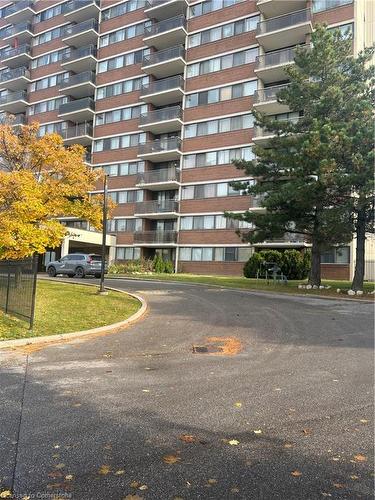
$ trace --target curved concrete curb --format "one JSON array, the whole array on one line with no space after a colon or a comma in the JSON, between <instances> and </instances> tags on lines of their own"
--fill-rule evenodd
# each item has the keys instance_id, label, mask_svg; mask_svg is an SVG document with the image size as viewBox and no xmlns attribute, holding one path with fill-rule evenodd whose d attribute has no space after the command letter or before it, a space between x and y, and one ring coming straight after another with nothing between
<instances>
[{"instance_id":1,"label":"curved concrete curb","mask_svg":"<svg viewBox=\"0 0 375 500\"><path fill-rule=\"evenodd\" d=\"M112 287L106 286L106 290L110 290L126 294L135 298L140 301L141 307L139 310L127 319L120 322L91 329L67 333L18 339L4 341L0 341L0 349L9 348L34 344L45 344L71 340L91 335L108 333L116 331L127 327L139 320L143 317L147 310L147 303L144 298L136 294ZM97 286L96 284L84 283L73 281L65 281L59 279L55 281L71 284L76 284L88 286Z\"/></svg>"}]
</instances>

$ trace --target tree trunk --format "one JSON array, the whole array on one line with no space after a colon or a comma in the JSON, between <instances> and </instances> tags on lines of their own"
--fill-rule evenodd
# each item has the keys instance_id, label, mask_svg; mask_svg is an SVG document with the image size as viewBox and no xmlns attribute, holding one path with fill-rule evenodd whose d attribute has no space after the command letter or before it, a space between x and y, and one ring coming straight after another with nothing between
<instances>
[{"instance_id":1,"label":"tree trunk","mask_svg":"<svg viewBox=\"0 0 375 500\"><path fill-rule=\"evenodd\" d=\"M321 250L320 245L313 237L312 242L311 265L311 269L310 271L308 283L313 286L320 286L321 282Z\"/></svg>"},{"instance_id":2,"label":"tree trunk","mask_svg":"<svg viewBox=\"0 0 375 500\"><path fill-rule=\"evenodd\" d=\"M366 229L365 211L361 209L358 213L356 228L356 260L355 271L351 288L353 291L363 290L363 285L365 269L365 251Z\"/></svg>"}]
</instances>

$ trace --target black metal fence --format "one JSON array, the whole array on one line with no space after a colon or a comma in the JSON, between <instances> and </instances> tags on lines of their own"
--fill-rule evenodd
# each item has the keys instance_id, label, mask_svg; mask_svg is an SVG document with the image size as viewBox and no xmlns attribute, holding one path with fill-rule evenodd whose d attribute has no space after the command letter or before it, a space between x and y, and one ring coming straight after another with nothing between
<instances>
[{"instance_id":1,"label":"black metal fence","mask_svg":"<svg viewBox=\"0 0 375 500\"><path fill-rule=\"evenodd\" d=\"M36 285L38 257L34 256L23 260L0 260L0 308L6 313L11 314L29 322L31 329L33 325L35 305Z\"/></svg>"}]
</instances>

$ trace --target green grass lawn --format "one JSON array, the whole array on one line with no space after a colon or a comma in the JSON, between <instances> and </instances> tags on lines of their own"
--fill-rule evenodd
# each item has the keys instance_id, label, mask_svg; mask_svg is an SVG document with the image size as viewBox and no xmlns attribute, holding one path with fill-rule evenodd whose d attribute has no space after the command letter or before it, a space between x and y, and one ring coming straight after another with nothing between
<instances>
[{"instance_id":1,"label":"green grass lawn","mask_svg":"<svg viewBox=\"0 0 375 500\"><path fill-rule=\"evenodd\" d=\"M154 273L151 274L111 275L114 277L121 276L142 279L142 278L149 279L167 281L177 281L191 283L196 283L213 285L223 287L253 290L273 291L285 293L293 293L315 295L328 295L337 297L341 297L336 291L339 287L342 291L350 289L351 282L346 281L323 280L322 284L331 286L331 289L314 290L298 289L298 284L306 284L306 280L290 280L287 285L283 284L275 284L271 281L268 285L266 280L258 280L235 276L212 276L206 275L180 274L158 274ZM366 283L364 291L369 292L373 290L375 285L374 283ZM369 295L363 297L369 299ZM340 295L344 296L344 292ZM354 297L358 299L361 297Z\"/></svg>"},{"instance_id":2,"label":"green grass lawn","mask_svg":"<svg viewBox=\"0 0 375 500\"><path fill-rule=\"evenodd\" d=\"M33 331L28 330L28 323L0 312L0 340L30 337L64 333L94 328L121 321L128 318L140 308L140 302L134 298L118 292L110 291L108 295L98 296L96 287L38 280L37 286L36 311Z\"/></svg>"}]
</instances>

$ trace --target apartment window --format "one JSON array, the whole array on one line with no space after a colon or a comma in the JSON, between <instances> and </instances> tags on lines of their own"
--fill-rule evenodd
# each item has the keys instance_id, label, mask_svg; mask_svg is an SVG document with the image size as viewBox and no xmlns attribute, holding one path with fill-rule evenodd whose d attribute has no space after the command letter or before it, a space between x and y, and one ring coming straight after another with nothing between
<instances>
[{"instance_id":1,"label":"apartment window","mask_svg":"<svg viewBox=\"0 0 375 500\"><path fill-rule=\"evenodd\" d=\"M102 125L121 121L134 119L139 118L140 114L146 113L148 108L147 105L137 105L139 106L125 107L127 108L118 109L110 111L104 113L100 113L96 115L96 125Z\"/></svg>"},{"instance_id":2,"label":"apartment window","mask_svg":"<svg viewBox=\"0 0 375 500\"><path fill-rule=\"evenodd\" d=\"M138 64L142 62L143 57L150 54L150 50L149 48L143 49L109 59L99 62L98 67L98 73L102 73L105 72L135 64Z\"/></svg>"},{"instance_id":3,"label":"apartment window","mask_svg":"<svg viewBox=\"0 0 375 500\"><path fill-rule=\"evenodd\" d=\"M105 47L112 44L136 37L141 35L145 33L145 28L151 26L152 22L151 19L143 22L124 28L118 30L100 37L100 47Z\"/></svg>"},{"instance_id":4,"label":"apartment window","mask_svg":"<svg viewBox=\"0 0 375 500\"><path fill-rule=\"evenodd\" d=\"M313 12L318 12L334 8L353 3L353 0L313 0Z\"/></svg>"},{"instance_id":5,"label":"apartment window","mask_svg":"<svg viewBox=\"0 0 375 500\"><path fill-rule=\"evenodd\" d=\"M66 2L49 8L39 13L34 16L34 22L37 23L47 20L60 15L67 11L67 6L69 2Z\"/></svg>"},{"instance_id":6,"label":"apartment window","mask_svg":"<svg viewBox=\"0 0 375 500\"><path fill-rule=\"evenodd\" d=\"M232 230L250 228L253 226L250 223L234 219L227 218L222 215L206 215L202 216L191 216L181 217L180 222L180 230L193 230L228 229Z\"/></svg>"},{"instance_id":7,"label":"apartment window","mask_svg":"<svg viewBox=\"0 0 375 500\"><path fill-rule=\"evenodd\" d=\"M68 97L60 97L62 98L53 99L41 102L34 104L29 107L28 114L31 115L53 111L58 109L60 105L67 103L69 101Z\"/></svg>"},{"instance_id":8,"label":"apartment window","mask_svg":"<svg viewBox=\"0 0 375 500\"><path fill-rule=\"evenodd\" d=\"M145 163L142 161L134 161L132 162L125 162L117 164L107 165L98 168L103 168L106 174L110 176L118 176L133 175L144 172Z\"/></svg>"},{"instance_id":9,"label":"apartment window","mask_svg":"<svg viewBox=\"0 0 375 500\"><path fill-rule=\"evenodd\" d=\"M35 46L43 44L51 41L52 40L59 38L63 36L66 29L67 28L73 25L69 24L67 25L61 26L45 32L33 38L32 43L33 46Z\"/></svg>"},{"instance_id":10,"label":"apartment window","mask_svg":"<svg viewBox=\"0 0 375 500\"><path fill-rule=\"evenodd\" d=\"M102 20L108 20L139 9L144 8L146 4L146 0L131 0L102 11Z\"/></svg>"},{"instance_id":11,"label":"apartment window","mask_svg":"<svg viewBox=\"0 0 375 500\"><path fill-rule=\"evenodd\" d=\"M342 36L346 38L346 39L353 38L354 27L353 23L348 23L346 24L329 28L329 31L335 30L339 30Z\"/></svg>"},{"instance_id":12,"label":"apartment window","mask_svg":"<svg viewBox=\"0 0 375 500\"><path fill-rule=\"evenodd\" d=\"M55 63L62 60L62 58L70 53L70 48L64 48L41 56L31 61L31 68L33 69L47 65Z\"/></svg>"},{"instance_id":13,"label":"apartment window","mask_svg":"<svg viewBox=\"0 0 375 500\"><path fill-rule=\"evenodd\" d=\"M128 191L112 191L108 193L108 194L115 203L120 204L133 203L143 201L143 190L130 190Z\"/></svg>"},{"instance_id":14,"label":"apartment window","mask_svg":"<svg viewBox=\"0 0 375 500\"><path fill-rule=\"evenodd\" d=\"M53 123L40 125L38 132L38 136L41 137L45 135L46 134L57 133L61 133L63 129L64 130L68 128L68 123L66 122L55 122L57 123Z\"/></svg>"},{"instance_id":15,"label":"apartment window","mask_svg":"<svg viewBox=\"0 0 375 500\"><path fill-rule=\"evenodd\" d=\"M63 72L65 73L61 73L51 76L47 77L34 81L30 86L30 91L36 91L45 89L56 86L63 80L69 78L70 74L69 72Z\"/></svg>"},{"instance_id":16,"label":"apartment window","mask_svg":"<svg viewBox=\"0 0 375 500\"><path fill-rule=\"evenodd\" d=\"M207 261L246 262L252 253L252 249L248 247L180 247L180 252L179 257L181 261Z\"/></svg>"},{"instance_id":17,"label":"apartment window","mask_svg":"<svg viewBox=\"0 0 375 500\"><path fill-rule=\"evenodd\" d=\"M186 125L184 129L184 138L190 138L200 136L226 132L244 129L252 128L254 123L254 119L252 114L243 115L220 119L207 121L193 124Z\"/></svg>"},{"instance_id":18,"label":"apartment window","mask_svg":"<svg viewBox=\"0 0 375 500\"><path fill-rule=\"evenodd\" d=\"M140 77L133 79L120 82L103 87L99 88L97 91L96 99L101 99L123 94L131 92L140 90L142 85L147 85L150 81L148 76L144 77Z\"/></svg>"},{"instance_id":19,"label":"apartment window","mask_svg":"<svg viewBox=\"0 0 375 500\"><path fill-rule=\"evenodd\" d=\"M350 261L350 249L347 245L346 247L334 248L322 253L321 256L321 263L326 264L348 264Z\"/></svg>"},{"instance_id":20,"label":"apartment window","mask_svg":"<svg viewBox=\"0 0 375 500\"><path fill-rule=\"evenodd\" d=\"M185 99L185 107L188 108L216 103L237 98L253 95L257 88L257 80L251 81L208 90L187 95Z\"/></svg>"},{"instance_id":21,"label":"apartment window","mask_svg":"<svg viewBox=\"0 0 375 500\"><path fill-rule=\"evenodd\" d=\"M146 133L137 133L131 134L118 136L97 140L94 143L94 152L99 152L107 150L113 150L136 146L140 143L146 142Z\"/></svg>"},{"instance_id":22,"label":"apartment window","mask_svg":"<svg viewBox=\"0 0 375 500\"><path fill-rule=\"evenodd\" d=\"M192 64L187 67L187 77L189 78L230 68L245 64L248 64L254 62L258 54L258 48L253 48L242 51L207 60Z\"/></svg>"},{"instance_id":23,"label":"apartment window","mask_svg":"<svg viewBox=\"0 0 375 500\"><path fill-rule=\"evenodd\" d=\"M242 2L246 0L208 0L194 5L189 8L189 18L197 17L223 8L225 8Z\"/></svg>"},{"instance_id":24,"label":"apartment window","mask_svg":"<svg viewBox=\"0 0 375 500\"><path fill-rule=\"evenodd\" d=\"M141 253L140 248L134 247L125 247L127 248L122 247L118 247L117 249L116 247L116 260L135 260L140 259Z\"/></svg>"},{"instance_id":25,"label":"apartment window","mask_svg":"<svg viewBox=\"0 0 375 500\"><path fill-rule=\"evenodd\" d=\"M259 16L254 16L248 18L229 23L222 26L217 27L197 33L189 36L188 43L188 47L191 48L208 43L220 40L225 38L230 37L255 30L258 22L259 22Z\"/></svg>"},{"instance_id":26,"label":"apartment window","mask_svg":"<svg viewBox=\"0 0 375 500\"><path fill-rule=\"evenodd\" d=\"M128 218L125 218L121 219L114 219L110 221L110 231L115 232L128 232L141 231L142 229L142 219Z\"/></svg>"},{"instance_id":27,"label":"apartment window","mask_svg":"<svg viewBox=\"0 0 375 500\"><path fill-rule=\"evenodd\" d=\"M233 189L227 181L223 183L207 184L202 184L190 186L182 186L182 200L191 199L203 199L217 197L237 196L246 195L246 191L238 191Z\"/></svg>"},{"instance_id":28,"label":"apartment window","mask_svg":"<svg viewBox=\"0 0 375 500\"><path fill-rule=\"evenodd\" d=\"M244 147L242 148L236 148L217 151L206 152L186 155L183 160L183 168L191 168L213 166L226 164L230 164L233 160L238 159L242 159L248 161L256 158L252 151L251 147Z\"/></svg>"}]
</instances>

